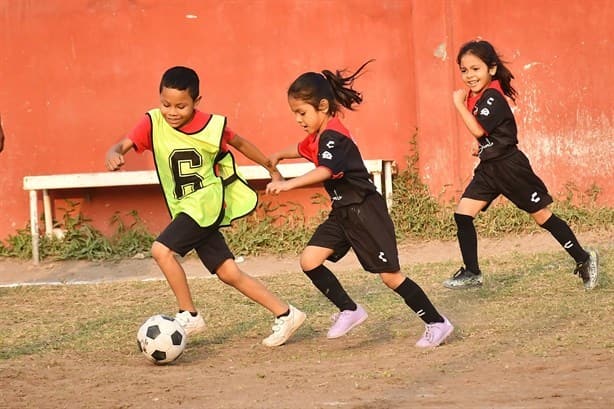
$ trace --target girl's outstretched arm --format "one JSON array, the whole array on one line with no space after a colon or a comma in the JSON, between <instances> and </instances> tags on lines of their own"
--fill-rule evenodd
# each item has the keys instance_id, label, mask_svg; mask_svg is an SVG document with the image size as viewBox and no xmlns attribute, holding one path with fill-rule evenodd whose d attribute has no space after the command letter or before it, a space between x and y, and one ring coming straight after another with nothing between
<instances>
[{"instance_id":1,"label":"girl's outstretched arm","mask_svg":"<svg viewBox=\"0 0 614 409\"><path fill-rule=\"evenodd\" d=\"M266 188L266 194L277 194L283 191L286 191L301 187L307 186L320 183L331 178L332 172L330 169L323 166L319 166L307 173L298 177L292 179L280 181L273 181L268 184Z\"/></svg>"},{"instance_id":2,"label":"girl's outstretched arm","mask_svg":"<svg viewBox=\"0 0 614 409\"><path fill-rule=\"evenodd\" d=\"M300 158L301 156L298 151L298 144L293 144L271 155L269 158L275 166L282 160L287 159Z\"/></svg>"}]
</instances>

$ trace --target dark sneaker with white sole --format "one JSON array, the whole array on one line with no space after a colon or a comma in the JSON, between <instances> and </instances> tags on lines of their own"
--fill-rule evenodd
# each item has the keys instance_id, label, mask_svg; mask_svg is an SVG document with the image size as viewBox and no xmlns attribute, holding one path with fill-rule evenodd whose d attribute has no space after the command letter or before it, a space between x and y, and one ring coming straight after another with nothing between
<instances>
[{"instance_id":1,"label":"dark sneaker with white sole","mask_svg":"<svg viewBox=\"0 0 614 409\"><path fill-rule=\"evenodd\" d=\"M585 290L591 290L597 286L598 282L599 273L598 258L598 254L596 250L588 250L589 257L586 261L581 263L577 263L574 272L576 274L582 279Z\"/></svg>"},{"instance_id":2,"label":"dark sneaker with white sole","mask_svg":"<svg viewBox=\"0 0 614 409\"><path fill-rule=\"evenodd\" d=\"M476 274L468 270L461 266L458 271L450 278L444 281L443 285L447 288L452 289L460 289L476 287L482 286L483 282L483 277L481 273Z\"/></svg>"}]
</instances>

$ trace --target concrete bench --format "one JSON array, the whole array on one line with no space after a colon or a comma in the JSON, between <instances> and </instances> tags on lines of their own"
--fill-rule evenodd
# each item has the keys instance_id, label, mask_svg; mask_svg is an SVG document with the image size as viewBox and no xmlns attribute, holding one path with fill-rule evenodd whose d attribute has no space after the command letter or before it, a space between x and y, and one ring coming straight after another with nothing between
<instances>
[{"instance_id":1,"label":"concrete bench","mask_svg":"<svg viewBox=\"0 0 614 409\"><path fill-rule=\"evenodd\" d=\"M127 171L88 173L63 174L32 176L25 176L23 180L23 189L29 191L30 220L32 240L32 258L35 263L39 263L39 237L38 192L42 191L45 230L46 236L51 236L53 228L53 218L51 202L49 194L50 190L107 187L150 185L157 185L159 182L156 171L152 170L145 171ZM372 176L374 184L379 192L386 198L389 208L392 204L392 175L394 171L394 160L364 160L367 169ZM315 167L311 162L301 162L299 163L284 163L277 166L284 178L292 178L302 175ZM239 166L239 170L246 180L265 180L270 178L267 170L258 165Z\"/></svg>"}]
</instances>

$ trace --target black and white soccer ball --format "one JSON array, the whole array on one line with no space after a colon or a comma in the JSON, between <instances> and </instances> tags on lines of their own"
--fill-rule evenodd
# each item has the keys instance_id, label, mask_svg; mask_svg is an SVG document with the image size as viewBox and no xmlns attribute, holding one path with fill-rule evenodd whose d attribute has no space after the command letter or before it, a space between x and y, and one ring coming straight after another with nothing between
<instances>
[{"instance_id":1,"label":"black and white soccer ball","mask_svg":"<svg viewBox=\"0 0 614 409\"><path fill-rule=\"evenodd\" d=\"M151 361L156 364L166 364L172 362L181 356L185 349L187 338L185 331L181 325L172 317L160 314L149 318L142 324L137 333L137 343L140 351Z\"/></svg>"}]
</instances>

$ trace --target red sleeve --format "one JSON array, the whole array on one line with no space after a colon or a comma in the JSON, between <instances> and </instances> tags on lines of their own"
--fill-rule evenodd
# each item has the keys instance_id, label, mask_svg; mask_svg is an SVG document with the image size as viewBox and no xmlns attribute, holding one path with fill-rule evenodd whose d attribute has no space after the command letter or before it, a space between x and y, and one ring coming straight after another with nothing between
<instances>
[{"instance_id":1,"label":"red sleeve","mask_svg":"<svg viewBox=\"0 0 614 409\"><path fill-rule=\"evenodd\" d=\"M228 151L228 144L236 134L235 132L231 130L227 125L224 129L222 137L221 146L221 150L224 151Z\"/></svg>"},{"instance_id":2,"label":"red sleeve","mask_svg":"<svg viewBox=\"0 0 614 409\"><path fill-rule=\"evenodd\" d=\"M126 137L130 139L134 143L136 152L142 152L146 150L152 150L151 141L151 135L152 129L151 120L149 115L145 115L137 124L127 135Z\"/></svg>"},{"instance_id":3,"label":"red sleeve","mask_svg":"<svg viewBox=\"0 0 614 409\"><path fill-rule=\"evenodd\" d=\"M318 155L318 139L316 134L310 134L297 145L297 149L299 154L304 158L319 166Z\"/></svg>"}]
</instances>

